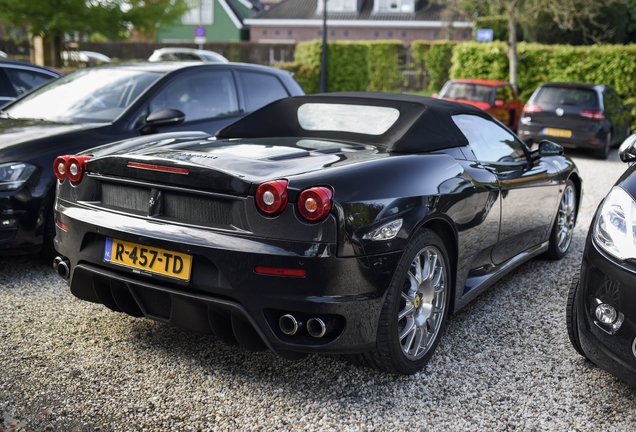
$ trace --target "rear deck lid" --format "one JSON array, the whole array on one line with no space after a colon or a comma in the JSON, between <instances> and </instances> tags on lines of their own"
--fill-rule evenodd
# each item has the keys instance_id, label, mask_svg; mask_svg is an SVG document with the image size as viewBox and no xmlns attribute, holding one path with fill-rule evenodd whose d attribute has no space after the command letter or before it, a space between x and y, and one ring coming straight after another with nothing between
<instances>
[{"instance_id":1,"label":"rear deck lid","mask_svg":"<svg viewBox=\"0 0 636 432\"><path fill-rule=\"evenodd\" d=\"M161 183L184 187L232 194L247 195L252 184L318 170L362 160L381 157L376 147L357 144L349 144L324 140L289 138L280 139L268 138L245 140L221 140L209 139L184 142L165 143L161 145L103 155L89 160L87 168L90 173L99 175Z\"/></svg>"}]
</instances>

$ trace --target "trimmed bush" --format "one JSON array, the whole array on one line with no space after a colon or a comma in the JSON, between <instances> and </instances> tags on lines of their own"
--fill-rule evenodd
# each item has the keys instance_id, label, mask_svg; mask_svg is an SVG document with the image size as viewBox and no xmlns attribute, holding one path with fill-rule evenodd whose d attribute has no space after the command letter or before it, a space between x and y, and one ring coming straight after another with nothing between
<instances>
[{"instance_id":1,"label":"trimmed bush","mask_svg":"<svg viewBox=\"0 0 636 432\"><path fill-rule=\"evenodd\" d=\"M526 101L537 86L546 81L559 82L574 82L604 84L612 86L624 100L636 96L636 81L632 78L636 69L636 46L610 45L577 46L559 45L544 45L529 43L519 43L518 48L519 67L518 72L518 81L520 97ZM502 80L509 80L507 45L501 42L483 43L472 42L458 45L454 51L453 62L450 74L452 78L478 78Z\"/></svg>"},{"instance_id":2,"label":"trimmed bush","mask_svg":"<svg viewBox=\"0 0 636 432\"><path fill-rule=\"evenodd\" d=\"M368 54L369 80L367 88L368 91L394 91L399 88L402 78L401 67L405 53L405 48L402 42L398 40L387 40L385 41L378 41L368 42Z\"/></svg>"},{"instance_id":3,"label":"trimmed bush","mask_svg":"<svg viewBox=\"0 0 636 432\"><path fill-rule=\"evenodd\" d=\"M335 41L328 43L328 55L327 86L329 92L348 91L365 91L368 85L369 77L369 62L368 57L369 49L366 42ZM315 93L319 91L320 64L321 60L322 44L320 40L298 43L295 54L295 63L306 67L303 73L304 84L301 84L306 93Z\"/></svg>"},{"instance_id":4,"label":"trimmed bush","mask_svg":"<svg viewBox=\"0 0 636 432\"><path fill-rule=\"evenodd\" d=\"M426 41L414 41L411 46L411 51L414 58L421 66L421 70L427 71L429 76L427 89L439 91L449 78L449 72L452 64L451 62L454 48L459 42L444 40L430 42Z\"/></svg>"},{"instance_id":5,"label":"trimmed bush","mask_svg":"<svg viewBox=\"0 0 636 432\"><path fill-rule=\"evenodd\" d=\"M293 73L296 80L302 88L307 94L317 93L319 90L318 86L319 82L319 68L313 67L303 64L292 62L282 63L275 64L275 67L281 69L286 70Z\"/></svg>"}]
</instances>

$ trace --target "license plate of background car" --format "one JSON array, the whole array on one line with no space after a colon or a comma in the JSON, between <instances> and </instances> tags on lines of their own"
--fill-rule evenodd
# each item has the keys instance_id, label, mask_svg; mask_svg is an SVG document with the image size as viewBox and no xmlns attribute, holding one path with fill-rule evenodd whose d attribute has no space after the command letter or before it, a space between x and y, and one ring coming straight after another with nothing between
<instances>
[{"instance_id":1,"label":"license plate of background car","mask_svg":"<svg viewBox=\"0 0 636 432\"><path fill-rule=\"evenodd\" d=\"M149 246L119 240L107 237L105 246L103 259L108 262L130 268L183 280L189 281L191 272L192 258L190 255Z\"/></svg>"},{"instance_id":2,"label":"license plate of background car","mask_svg":"<svg viewBox=\"0 0 636 432\"><path fill-rule=\"evenodd\" d=\"M546 128L544 131L545 135L547 135L566 138L570 138L572 135L572 131L570 130L561 129L553 128Z\"/></svg>"}]
</instances>

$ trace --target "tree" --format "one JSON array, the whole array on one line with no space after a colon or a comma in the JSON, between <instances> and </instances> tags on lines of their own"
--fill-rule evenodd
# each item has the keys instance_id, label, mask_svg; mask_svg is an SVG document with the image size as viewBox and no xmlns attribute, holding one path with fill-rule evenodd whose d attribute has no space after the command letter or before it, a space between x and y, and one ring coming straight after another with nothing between
<instances>
[{"instance_id":1,"label":"tree","mask_svg":"<svg viewBox=\"0 0 636 432\"><path fill-rule=\"evenodd\" d=\"M610 7L623 5L625 0L562 0L558 1L550 0L434 0L446 7L450 11L449 15L456 14L466 17L480 17L485 16L502 18L507 22L508 32L508 52L510 76L510 82L517 90L518 60L517 51L518 27L521 23L530 26L548 18L553 25L563 30L578 30L582 32L583 38L598 41L606 39L614 34L614 30L603 20L604 14Z\"/></svg>"},{"instance_id":2,"label":"tree","mask_svg":"<svg viewBox=\"0 0 636 432\"><path fill-rule=\"evenodd\" d=\"M145 31L154 31L157 25L173 22L189 9L186 0L27 0L0 0L0 20L12 25L27 25L30 35L39 35L52 42L54 49L53 66L60 66L60 53L65 35L76 32L83 35L99 33L111 39L121 39L126 37L133 27Z\"/></svg>"}]
</instances>

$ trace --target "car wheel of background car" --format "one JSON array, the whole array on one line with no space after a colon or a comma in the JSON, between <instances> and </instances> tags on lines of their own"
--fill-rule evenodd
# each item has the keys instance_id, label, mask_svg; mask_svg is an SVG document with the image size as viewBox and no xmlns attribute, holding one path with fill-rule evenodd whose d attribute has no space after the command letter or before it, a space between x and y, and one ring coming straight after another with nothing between
<instances>
[{"instance_id":1,"label":"car wheel of background car","mask_svg":"<svg viewBox=\"0 0 636 432\"><path fill-rule=\"evenodd\" d=\"M423 229L410 242L396 270L384 303L379 322L377 336L377 350L363 355L368 361L360 361L391 373L414 374L423 368L433 353L441 337L442 331L448 312L448 306L450 302L450 266L445 246L440 237L431 230Z\"/></svg>"},{"instance_id":2,"label":"car wheel of background car","mask_svg":"<svg viewBox=\"0 0 636 432\"><path fill-rule=\"evenodd\" d=\"M612 137L612 133L608 132L607 136L602 148L593 151L592 154L595 158L602 159L606 159L609 155L611 149Z\"/></svg>"},{"instance_id":3,"label":"car wheel of background car","mask_svg":"<svg viewBox=\"0 0 636 432\"><path fill-rule=\"evenodd\" d=\"M579 278L574 278L571 283L568 295L566 310L566 322L569 338L572 345L580 355L587 358L581 346L579 338L578 327L578 318L576 310L576 303L578 295Z\"/></svg>"},{"instance_id":4,"label":"car wheel of background car","mask_svg":"<svg viewBox=\"0 0 636 432\"><path fill-rule=\"evenodd\" d=\"M552 229L549 242L549 247L547 253L548 258L557 260L563 258L567 252L570 246L576 221L577 211L577 207L576 202L577 198L575 185L572 180L568 180L562 194L557 214Z\"/></svg>"}]
</instances>

